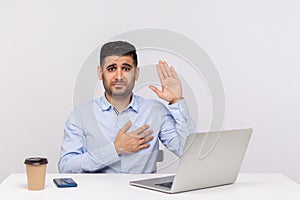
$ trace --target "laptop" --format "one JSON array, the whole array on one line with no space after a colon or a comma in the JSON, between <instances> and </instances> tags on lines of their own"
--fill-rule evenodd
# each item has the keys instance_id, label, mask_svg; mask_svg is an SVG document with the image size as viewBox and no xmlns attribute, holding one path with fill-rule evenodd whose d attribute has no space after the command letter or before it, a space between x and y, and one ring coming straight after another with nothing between
<instances>
[{"instance_id":1,"label":"laptop","mask_svg":"<svg viewBox=\"0 0 300 200\"><path fill-rule=\"evenodd\" d=\"M215 131L199 133L193 133L188 136L184 146L183 154L180 159L175 175L139 180L134 180L129 182L130 185L154 190L167 193L175 193L224 185L232 184L236 181L240 168L243 159L252 133L254 129L248 128L250 129L227 130L221 131Z\"/></svg>"}]
</instances>

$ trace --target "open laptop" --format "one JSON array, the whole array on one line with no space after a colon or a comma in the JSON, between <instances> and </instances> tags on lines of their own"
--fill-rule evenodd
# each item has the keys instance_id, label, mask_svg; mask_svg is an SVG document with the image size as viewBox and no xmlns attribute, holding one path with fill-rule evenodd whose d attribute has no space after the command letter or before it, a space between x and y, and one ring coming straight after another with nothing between
<instances>
[{"instance_id":1,"label":"open laptop","mask_svg":"<svg viewBox=\"0 0 300 200\"><path fill-rule=\"evenodd\" d=\"M190 134L187 138L184 148L184 152L179 162L175 175L141 180L129 181L130 185L136 186L168 193L175 193L199 189L230 184L234 183L237 178L243 158L245 154L253 129L240 129L238 130L229 130Z\"/></svg>"}]
</instances>

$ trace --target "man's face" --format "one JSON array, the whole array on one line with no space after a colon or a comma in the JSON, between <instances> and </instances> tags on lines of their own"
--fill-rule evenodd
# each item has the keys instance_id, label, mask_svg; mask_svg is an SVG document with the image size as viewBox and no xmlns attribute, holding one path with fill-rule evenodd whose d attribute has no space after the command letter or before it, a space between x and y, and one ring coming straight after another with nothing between
<instances>
[{"instance_id":1,"label":"man's face","mask_svg":"<svg viewBox=\"0 0 300 200\"><path fill-rule=\"evenodd\" d=\"M112 98L117 97L126 97L130 96L134 87L135 82L138 78L139 72L139 68L135 66L132 57L128 56L109 56L104 59L103 66L98 66L98 78L103 81L104 88L107 95Z\"/></svg>"}]
</instances>

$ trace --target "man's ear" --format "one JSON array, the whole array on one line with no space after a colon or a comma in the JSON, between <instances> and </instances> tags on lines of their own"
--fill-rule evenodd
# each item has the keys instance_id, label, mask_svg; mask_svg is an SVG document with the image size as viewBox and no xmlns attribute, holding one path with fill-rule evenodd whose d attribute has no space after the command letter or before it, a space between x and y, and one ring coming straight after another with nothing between
<instances>
[{"instance_id":1,"label":"man's ear","mask_svg":"<svg viewBox=\"0 0 300 200\"><path fill-rule=\"evenodd\" d=\"M137 81L139 76L140 70L140 68L138 67L136 67L135 76L135 81Z\"/></svg>"},{"instance_id":2,"label":"man's ear","mask_svg":"<svg viewBox=\"0 0 300 200\"><path fill-rule=\"evenodd\" d=\"M99 64L97 68L98 79L101 80L102 80L102 72L103 74L102 68Z\"/></svg>"}]
</instances>

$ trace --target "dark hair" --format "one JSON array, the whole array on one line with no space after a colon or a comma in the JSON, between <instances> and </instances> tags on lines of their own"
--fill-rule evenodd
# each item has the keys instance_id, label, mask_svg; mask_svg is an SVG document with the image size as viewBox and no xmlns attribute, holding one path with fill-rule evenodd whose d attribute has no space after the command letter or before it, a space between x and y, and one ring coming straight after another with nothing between
<instances>
[{"instance_id":1,"label":"dark hair","mask_svg":"<svg viewBox=\"0 0 300 200\"><path fill-rule=\"evenodd\" d=\"M101 47L100 54L100 64L102 68L104 59L108 56L128 56L132 57L133 60L136 67L138 65L137 56L135 47L131 44L125 41L112 41L114 42L109 42L105 44Z\"/></svg>"}]
</instances>

